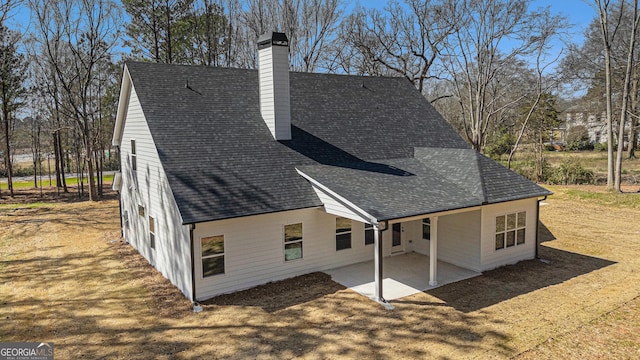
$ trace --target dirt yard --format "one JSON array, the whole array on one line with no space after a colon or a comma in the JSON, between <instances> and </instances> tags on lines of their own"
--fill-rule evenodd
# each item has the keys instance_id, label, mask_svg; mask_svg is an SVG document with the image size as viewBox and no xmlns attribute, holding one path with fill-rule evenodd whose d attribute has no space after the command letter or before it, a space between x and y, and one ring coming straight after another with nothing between
<instances>
[{"instance_id":1,"label":"dirt yard","mask_svg":"<svg viewBox=\"0 0 640 360\"><path fill-rule=\"evenodd\" d=\"M221 297L208 302L201 313L192 313L190 303L119 238L118 202L112 199L102 202L52 202L0 204L0 341L54 341L56 359L100 358L155 359L209 358L213 359L366 358L386 359L431 358L447 359L480 358L551 359L555 358L622 359L640 358L640 208L597 204L595 200L577 200L568 196L566 188L552 188L558 194L549 198L541 209L541 261L534 260L488 272L481 276L394 301L393 312L331 281L327 274L317 273Z\"/></svg>"}]
</instances>

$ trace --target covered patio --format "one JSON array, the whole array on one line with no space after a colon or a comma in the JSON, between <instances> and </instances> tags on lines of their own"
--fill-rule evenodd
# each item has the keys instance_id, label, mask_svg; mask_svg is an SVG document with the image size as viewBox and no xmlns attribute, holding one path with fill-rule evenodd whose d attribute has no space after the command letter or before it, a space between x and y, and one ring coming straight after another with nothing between
<instances>
[{"instance_id":1,"label":"covered patio","mask_svg":"<svg viewBox=\"0 0 640 360\"><path fill-rule=\"evenodd\" d=\"M438 261L437 285L433 286L429 285L429 269L430 257L413 252L384 258L383 276L384 298L388 300L393 300L408 296L446 284L455 282L481 275L481 273L459 267L442 261ZM334 281L356 292L375 300L375 268L374 261L368 261L325 271Z\"/></svg>"}]
</instances>

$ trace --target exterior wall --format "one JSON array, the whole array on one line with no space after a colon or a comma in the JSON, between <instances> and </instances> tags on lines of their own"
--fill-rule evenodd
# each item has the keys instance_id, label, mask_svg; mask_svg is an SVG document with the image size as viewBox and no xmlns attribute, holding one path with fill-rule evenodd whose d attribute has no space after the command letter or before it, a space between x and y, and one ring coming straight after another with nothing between
<instances>
[{"instance_id":1,"label":"exterior wall","mask_svg":"<svg viewBox=\"0 0 640 360\"><path fill-rule=\"evenodd\" d=\"M481 271L480 256L481 238L481 211L477 210L438 217L438 259L461 267L476 271Z\"/></svg>"},{"instance_id":2,"label":"exterior wall","mask_svg":"<svg viewBox=\"0 0 640 360\"><path fill-rule=\"evenodd\" d=\"M538 219L536 218L537 202L536 198L528 199L484 206L482 210L482 225L481 266L481 271L493 269L508 264L513 264L519 261L532 259L535 257L536 239L536 232ZM495 249L495 240L496 216L522 211L526 211L526 219L525 242L524 244L498 250Z\"/></svg>"},{"instance_id":3,"label":"exterior wall","mask_svg":"<svg viewBox=\"0 0 640 360\"><path fill-rule=\"evenodd\" d=\"M194 243L196 255L195 269L196 279L196 297L201 300L217 295L244 289L269 282L288 278L315 271L321 271L373 259L374 245L364 245L364 224L356 221L352 221L352 248L336 251L335 230L335 216L326 213L321 209L304 209L291 211L216 221L198 224L194 231ZM225 273L202 278L201 237L224 235ZM303 223L303 259L284 262L284 224Z\"/></svg>"},{"instance_id":4,"label":"exterior wall","mask_svg":"<svg viewBox=\"0 0 640 360\"><path fill-rule=\"evenodd\" d=\"M191 298L191 261L189 227L181 225L182 221L163 169L160 163L159 157L134 88L132 85L122 138L121 149L122 183L121 200L123 215L126 211L128 220L123 229L125 239L157 269L189 298ZM155 218L155 250L150 247L149 222L149 215ZM136 140L137 171L133 171L131 165L131 138ZM139 215L138 205L144 206L144 215Z\"/></svg>"}]
</instances>

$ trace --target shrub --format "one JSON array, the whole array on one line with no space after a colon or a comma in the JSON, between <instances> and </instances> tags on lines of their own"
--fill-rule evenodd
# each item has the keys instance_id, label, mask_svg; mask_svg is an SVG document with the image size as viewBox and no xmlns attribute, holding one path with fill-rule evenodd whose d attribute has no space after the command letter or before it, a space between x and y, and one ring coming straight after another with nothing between
<instances>
[{"instance_id":1,"label":"shrub","mask_svg":"<svg viewBox=\"0 0 640 360\"><path fill-rule=\"evenodd\" d=\"M574 157L570 157L563 160L558 167L552 170L547 180L551 184L561 184L565 185L572 184L591 184L594 180L594 174L592 170L584 168L580 160Z\"/></svg>"},{"instance_id":2,"label":"shrub","mask_svg":"<svg viewBox=\"0 0 640 360\"><path fill-rule=\"evenodd\" d=\"M534 154L530 154L525 156L522 160L514 163L513 164L512 170L529 179L535 182L545 182L549 174L552 169L545 158L539 165Z\"/></svg>"},{"instance_id":3,"label":"shrub","mask_svg":"<svg viewBox=\"0 0 640 360\"><path fill-rule=\"evenodd\" d=\"M607 151L607 143L605 142L603 143L595 143L594 146L594 151L598 152L602 152Z\"/></svg>"},{"instance_id":4,"label":"shrub","mask_svg":"<svg viewBox=\"0 0 640 360\"><path fill-rule=\"evenodd\" d=\"M566 149L570 151L593 150L593 144L590 143L587 127L579 125L569 129L567 134L566 141Z\"/></svg>"},{"instance_id":5,"label":"shrub","mask_svg":"<svg viewBox=\"0 0 640 360\"><path fill-rule=\"evenodd\" d=\"M485 154L494 159L499 159L501 155L509 154L512 148L515 143L515 136L505 131L502 135L487 145L485 149Z\"/></svg>"}]
</instances>

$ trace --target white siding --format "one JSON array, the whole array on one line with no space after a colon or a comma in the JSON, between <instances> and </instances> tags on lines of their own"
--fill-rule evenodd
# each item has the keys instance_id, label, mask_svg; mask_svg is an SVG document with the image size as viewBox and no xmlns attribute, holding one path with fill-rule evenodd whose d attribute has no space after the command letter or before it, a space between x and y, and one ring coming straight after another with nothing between
<instances>
[{"instance_id":1,"label":"white siding","mask_svg":"<svg viewBox=\"0 0 640 360\"><path fill-rule=\"evenodd\" d=\"M205 299L220 294L236 291L272 281L288 278L315 271L320 271L373 259L374 245L364 245L364 224L353 220L351 249L335 251L335 217L319 209L298 210L216 221L198 224L193 232L196 252L196 295L198 299ZM201 247L200 238L224 234L225 248L225 274L202 278ZM285 224L303 223L303 258L285 262L283 233Z\"/></svg>"},{"instance_id":2,"label":"white siding","mask_svg":"<svg viewBox=\"0 0 640 360\"><path fill-rule=\"evenodd\" d=\"M338 216L347 218L358 221L364 221L363 217L357 214L338 201L333 197L328 194L317 187L313 185L313 188L319 198L323 204L325 212Z\"/></svg>"},{"instance_id":3,"label":"white siding","mask_svg":"<svg viewBox=\"0 0 640 360\"><path fill-rule=\"evenodd\" d=\"M413 234L414 239L413 244L413 251L420 254L427 255L428 257L430 250L430 241L422 238L422 220L416 220L411 222L413 228L414 236Z\"/></svg>"},{"instance_id":4,"label":"white siding","mask_svg":"<svg viewBox=\"0 0 640 360\"><path fill-rule=\"evenodd\" d=\"M437 253L438 259L461 267L476 271L480 271L480 244L481 222L481 210L460 213L438 217L438 249Z\"/></svg>"},{"instance_id":5,"label":"white siding","mask_svg":"<svg viewBox=\"0 0 640 360\"><path fill-rule=\"evenodd\" d=\"M121 146L122 183L121 196L122 209L127 211L129 220L124 229L125 239L156 268L189 298L191 298L191 265L189 228L183 224L163 169L143 112L133 86L132 85L126 114ZM156 249L150 249L148 216L153 216L155 220ZM136 140L137 172L131 170L131 138ZM145 210L144 216L138 215L138 205L142 205Z\"/></svg>"},{"instance_id":6,"label":"white siding","mask_svg":"<svg viewBox=\"0 0 640 360\"><path fill-rule=\"evenodd\" d=\"M493 269L503 265L512 264L522 260L534 259L535 255L535 240L537 224L536 212L537 206L537 199L536 198L484 206L482 212L482 221L483 225L482 234L481 261L481 271ZM525 244L499 250L495 250L495 230L496 216L512 213L522 212L520 211L526 211L526 219Z\"/></svg>"}]
</instances>

